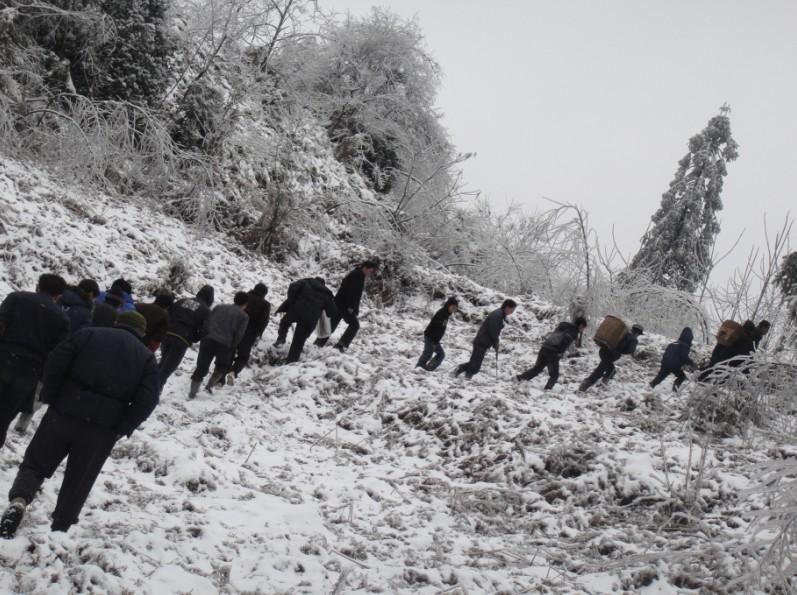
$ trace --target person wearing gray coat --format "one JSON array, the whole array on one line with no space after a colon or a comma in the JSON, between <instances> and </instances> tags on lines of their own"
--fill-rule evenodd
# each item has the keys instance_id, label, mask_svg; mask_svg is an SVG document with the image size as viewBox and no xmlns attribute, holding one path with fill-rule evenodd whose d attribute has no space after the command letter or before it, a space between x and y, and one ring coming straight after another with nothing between
<instances>
[{"instance_id":1,"label":"person wearing gray coat","mask_svg":"<svg viewBox=\"0 0 797 595\"><path fill-rule=\"evenodd\" d=\"M220 305L213 309L207 320L205 335L201 341L195 370L191 377L191 385L188 398L192 399L196 397L202 381L207 374L215 358L215 369L206 386L207 391L212 393L212 388L230 371L235 350L245 334L249 319L245 312L249 297L246 292L237 292L234 298L234 305Z\"/></svg>"},{"instance_id":2,"label":"person wearing gray coat","mask_svg":"<svg viewBox=\"0 0 797 595\"><path fill-rule=\"evenodd\" d=\"M501 307L490 313L482 323L473 342L473 347L470 359L467 363L460 364L455 372L455 377L464 372L465 376L469 379L480 371L482 363L488 349L493 348L497 353L499 349L500 336L506 317L513 313L517 305L512 299L506 299Z\"/></svg>"}]
</instances>

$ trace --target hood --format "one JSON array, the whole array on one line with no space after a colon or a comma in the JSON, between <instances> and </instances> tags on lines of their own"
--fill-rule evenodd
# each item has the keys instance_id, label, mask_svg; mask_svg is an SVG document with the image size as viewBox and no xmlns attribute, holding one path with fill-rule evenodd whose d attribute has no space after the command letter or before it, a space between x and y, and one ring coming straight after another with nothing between
<instances>
[{"instance_id":1,"label":"hood","mask_svg":"<svg viewBox=\"0 0 797 595\"><path fill-rule=\"evenodd\" d=\"M202 301L209 307L213 305L215 294L213 287L209 285L204 285L199 291L196 295L196 298Z\"/></svg>"},{"instance_id":2,"label":"hood","mask_svg":"<svg viewBox=\"0 0 797 595\"><path fill-rule=\"evenodd\" d=\"M686 344L691 345L693 338L693 330L689 327L685 327L682 331L679 337L678 341Z\"/></svg>"},{"instance_id":3,"label":"hood","mask_svg":"<svg viewBox=\"0 0 797 595\"><path fill-rule=\"evenodd\" d=\"M67 288L62 295L59 301L61 305L71 308L74 307L78 307L89 308L91 303L83 299L78 291L72 288Z\"/></svg>"}]
</instances>

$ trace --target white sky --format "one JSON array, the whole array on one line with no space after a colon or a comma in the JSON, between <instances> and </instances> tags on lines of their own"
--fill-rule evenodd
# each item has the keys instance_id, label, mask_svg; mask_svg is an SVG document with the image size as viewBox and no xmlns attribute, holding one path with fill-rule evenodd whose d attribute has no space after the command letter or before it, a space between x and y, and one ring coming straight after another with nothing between
<instances>
[{"instance_id":1,"label":"white sky","mask_svg":"<svg viewBox=\"0 0 797 595\"><path fill-rule=\"evenodd\" d=\"M724 276L745 258L750 246L763 243L763 216L766 211L771 229L782 223L788 210L796 214L797 138L797 0L609 0L602 2L587 0L392 0L319 0L321 9L364 14L374 5L386 6L401 16L418 18L430 51L443 68L444 78L438 101L446 124L459 151L474 151L479 155L464 166L467 181L499 206L513 200L531 210L548 208L543 196L584 206L601 238L608 243L613 224L622 251L633 253L693 134L701 130L724 102L730 103L733 134L740 146L740 157L730 165L724 191L720 247L731 245L742 229L747 229L742 244L718 273Z\"/></svg>"}]
</instances>

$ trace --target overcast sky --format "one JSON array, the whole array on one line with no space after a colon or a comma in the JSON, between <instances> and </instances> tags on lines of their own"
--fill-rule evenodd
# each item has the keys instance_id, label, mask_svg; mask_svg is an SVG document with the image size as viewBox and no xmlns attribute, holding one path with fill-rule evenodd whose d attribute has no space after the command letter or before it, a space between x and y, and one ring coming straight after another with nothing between
<instances>
[{"instance_id":1,"label":"overcast sky","mask_svg":"<svg viewBox=\"0 0 797 595\"><path fill-rule=\"evenodd\" d=\"M733 134L740 146L740 157L730 165L723 195L721 246L730 246L743 228L747 232L733 259L738 263L753 244L763 243L763 213L775 228L790 209L797 215L797 136L797 0L647 0L544 0L392 0L319 0L321 8L364 15L374 5L386 6L404 17L417 17L426 37L427 47L445 72L438 103L457 149L479 154L464 167L468 184L481 190L497 206L513 200L532 211L547 208L543 196L584 206L602 239L609 242L612 225L624 252L633 252L687 148L688 138L703 128L724 102L730 103ZM720 271L726 276L733 267L725 264Z\"/></svg>"}]
</instances>

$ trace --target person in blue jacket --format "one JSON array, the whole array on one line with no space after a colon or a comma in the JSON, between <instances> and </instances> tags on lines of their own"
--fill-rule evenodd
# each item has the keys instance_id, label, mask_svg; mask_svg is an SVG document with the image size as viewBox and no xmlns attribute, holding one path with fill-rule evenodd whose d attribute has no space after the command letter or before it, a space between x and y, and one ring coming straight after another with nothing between
<instances>
[{"instance_id":1,"label":"person in blue jacket","mask_svg":"<svg viewBox=\"0 0 797 595\"><path fill-rule=\"evenodd\" d=\"M136 309L132 296L133 292L131 283L121 277L113 282L109 290L100 292L95 301L96 304L102 304L109 303L115 307L120 312L134 312ZM117 296L122 299L117 300Z\"/></svg>"},{"instance_id":2,"label":"person in blue jacket","mask_svg":"<svg viewBox=\"0 0 797 595\"><path fill-rule=\"evenodd\" d=\"M659 372L650 383L651 389L659 384L672 373L676 378L673 385L673 391L676 391L687 378L682 368L687 365L696 366L689 356L693 339L693 332L690 327L686 327L682 330L677 342L670 343L665 350L663 355Z\"/></svg>"},{"instance_id":3,"label":"person in blue jacket","mask_svg":"<svg viewBox=\"0 0 797 595\"><path fill-rule=\"evenodd\" d=\"M70 323L70 332L73 334L82 328L89 325L91 322L94 303L101 292L96 281L89 279L84 279L76 287L68 287L60 298L58 303L69 319Z\"/></svg>"}]
</instances>

